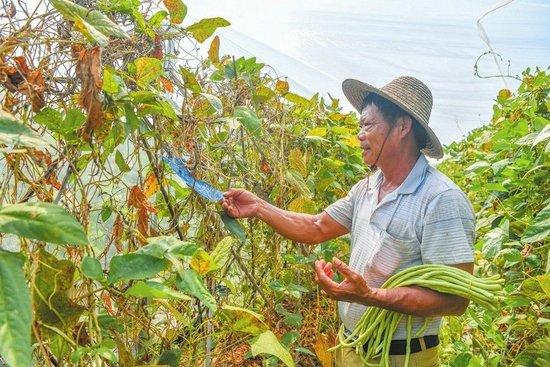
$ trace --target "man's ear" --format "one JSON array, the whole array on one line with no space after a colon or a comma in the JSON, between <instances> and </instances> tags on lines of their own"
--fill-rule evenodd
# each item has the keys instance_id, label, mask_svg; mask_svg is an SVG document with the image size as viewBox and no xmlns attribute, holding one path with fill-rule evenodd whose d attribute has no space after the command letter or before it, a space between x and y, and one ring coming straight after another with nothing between
<instances>
[{"instance_id":1,"label":"man's ear","mask_svg":"<svg viewBox=\"0 0 550 367\"><path fill-rule=\"evenodd\" d=\"M406 115L399 118L397 124L398 124L398 128L399 134L401 137L405 137L407 134L412 133L412 126L413 122L411 117L408 115Z\"/></svg>"}]
</instances>

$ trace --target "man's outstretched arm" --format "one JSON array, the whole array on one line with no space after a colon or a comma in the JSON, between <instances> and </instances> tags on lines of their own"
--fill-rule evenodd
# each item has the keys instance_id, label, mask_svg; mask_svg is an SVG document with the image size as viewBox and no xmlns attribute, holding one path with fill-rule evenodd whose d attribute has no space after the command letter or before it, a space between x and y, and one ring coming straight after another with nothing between
<instances>
[{"instance_id":1,"label":"man's outstretched arm","mask_svg":"<svg viewBox=\"0 0 550 367\"><path fill-rule=\"evenodd\" d=\"M289 239L299 242L314 244L326 241L348 233L348 229L333 219L325 212L315 215L291 212L278 208L259 198L248 191L241 189L231 189L224 194L224 198L221 202L222 206L230 216L235 218L254 217L263 221L271 227L278 233Z\"/></svg>"}]
</instances>

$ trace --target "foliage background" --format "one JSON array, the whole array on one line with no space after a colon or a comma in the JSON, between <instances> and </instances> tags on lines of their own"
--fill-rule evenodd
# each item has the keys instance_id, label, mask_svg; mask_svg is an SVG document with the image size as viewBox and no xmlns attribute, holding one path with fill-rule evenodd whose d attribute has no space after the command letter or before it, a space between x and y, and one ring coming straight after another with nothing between
<instances>
[{"instance_id":1,"label":"foliage background","mask_svg":"<svg viewBox=\"0 0 550 367\"><path fill-rule=\"evenodd\" d=\"M338 323L333 303L321 294L313 281L311 265L316 258L348 255L347 237L313 247L286 241L256 220L233 221L220 213L220 206L196 194L162 162L168 154L184 158L193 175L223 191L231 187L244 187L278 206L299 212L316 213L344 194L365 173L357 147L355 114L343 114L336 99L306 98L291 92L288 83L258 61L219 54L219 37L210 38L216 28L230 25L222 18L211 18L187 25L185 4L178 0L155 2L128 0L80 1L52 0L33 12L14 2L4 6L6 22L0 25L0 75L2 166L0 225L3 247L13 251L0 250L0 319L6 327L0 331L0 355L8 365L115 365L130 366L151 364L228 366L235 365L331 365L333 359L325 350L334 343ZM492 124L476 130L464 140L447 147L448 158L438 166L468 193L478 215L477 276L504 274L508 296L498 314L471 305L464 317L446 319L444 361L451 366L545 365L550 343L548 336L548 239L550 231L548 93L550 86L547 70L526 70L518 92L499 91ZM208 56L203 58L198 48L207 41ZM24 317L17 317L18 304Z\"/></svg>"}]
</instances>

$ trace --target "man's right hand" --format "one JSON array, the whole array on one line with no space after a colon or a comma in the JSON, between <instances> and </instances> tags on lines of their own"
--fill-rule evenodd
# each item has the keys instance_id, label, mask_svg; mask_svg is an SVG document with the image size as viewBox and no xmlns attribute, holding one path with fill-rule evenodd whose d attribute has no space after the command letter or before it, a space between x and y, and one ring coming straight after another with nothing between
<instances>
[{"instance_id":1,"label":"man's right hand","mask_svg":"<svg viewBox=\"0 0 550 367\"><path fill-rule=\"evenodd\" d=\"M238 218L252 217L256 216L261 205L262 200L247 190L241 189L231 189L223 194L224 197L221 202L222 207L231 217Z\"/></svg>"}]
</instances>

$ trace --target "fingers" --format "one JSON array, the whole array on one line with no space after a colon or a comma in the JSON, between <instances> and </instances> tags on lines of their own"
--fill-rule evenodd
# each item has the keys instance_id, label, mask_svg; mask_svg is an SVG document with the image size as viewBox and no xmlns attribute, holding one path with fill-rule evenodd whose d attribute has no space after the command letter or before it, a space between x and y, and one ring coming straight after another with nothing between
<instances>
[{"instance_id":1,"label":"fingers","mask_svg":"<svg viewBox=\"0 0 550 367\"><path fill-rule=\"evenodd\" d=\"M235 197L242 193L245 190L241 189L231 188L229 190L223 193L223 197L226 198L226 199Z\"/></svg>"},{"instance_id":2,"label":"fingers","mask_svg":"<svg viewBox=\"0 0 550 367\"><path fill-rule=\"evenodd\" d=\"M332 263L327 263L323 260L317 260L314 265L315 273L315 279L318 284L326 291L332 287L339 285L332 280L333 271L332 270Z\"/></svg>"},{"instance_id":3,"label":"fingers","mask_svg":"<svg viewBox=\"0 0 550 367\"><path fill-rule=\"evenodd\" d=\"M332 264L329 262L324 265L323 270L328 277L332 279L334 273L332 269Z\"/></svg>"},{"instance_id":4,"label":"fingers","mask_svg":"<svg viewBox=\"0 0 550 367\"><path fill-rule=\"evenodd\" d=\"M228 215L232 217L238 217L238 211L235 206L234 203L234 199L241 193L242 189L234 189L232 188L227 191L223 193L223 197L220 202L221 205Z\"/></svg>"},{"instance_id":5,"label":"fingers","mask_svg":"<svg viewBox=\"0 0 550 367\"><path fill-rule=\"evenodd\" d=\"M337 271L339 272L347 278L355 278L358 274L350 268L343 262L337 258L335 256L333 259L333 263Z\"/></svg>"}]
</instances>

